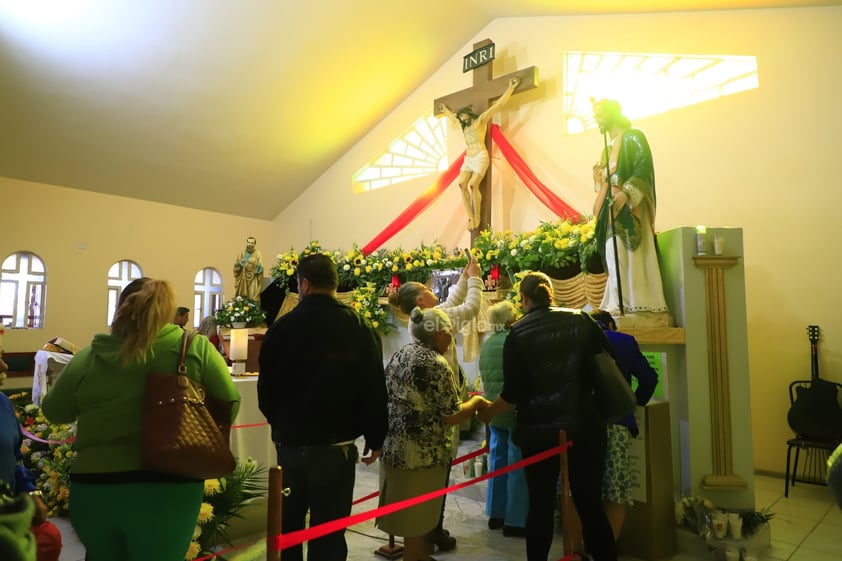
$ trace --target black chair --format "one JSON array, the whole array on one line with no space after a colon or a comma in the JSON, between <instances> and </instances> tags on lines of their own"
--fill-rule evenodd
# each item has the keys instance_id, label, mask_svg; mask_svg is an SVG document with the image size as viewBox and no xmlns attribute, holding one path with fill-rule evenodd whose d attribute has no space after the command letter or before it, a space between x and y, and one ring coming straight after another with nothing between
<instances>
[{"instance_id":1,"label":"black chair","mask_svg":"<svg viewBox=\"0 0 842 561\"><path fill-rule=\"evenodd\" d=\"M803 402L799 412L802 416L801 423L797 424L793 418L794 406L799 397L812 389L818 384L822 384L822 391L827 390L828 396L832 396L834 386L838 395L842 395L842 384L821 379L793 381L789 386L789 394L791 406L788 420L797 437L787 440L787 447L785 497L788 497L789 486L799 482L821 485L826 485L826 471L827 461L830 455L842 441L842 408L834 395L829 402L823 399L822 407L805 407ZM816 413L816 417L810 420L810 424L816 426L817 434L799 434L798 426L803 426L803 417L807 412ZM800 454L803 449L806 455L800 476L798 470ZM795 448L794 464L790 459Z\"/></svg>"}]
</instances>

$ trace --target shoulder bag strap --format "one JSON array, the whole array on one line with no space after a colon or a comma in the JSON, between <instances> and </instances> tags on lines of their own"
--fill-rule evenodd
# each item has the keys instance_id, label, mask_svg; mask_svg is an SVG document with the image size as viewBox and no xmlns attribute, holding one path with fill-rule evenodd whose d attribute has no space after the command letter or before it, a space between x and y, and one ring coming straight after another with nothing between
<instances>
[{"instance_id":1,"label":"shoulder bag strap","mask_svg":"<svg viewBox=\"0 0 842 561\"><path fill-rule=\"evenodd\" d=\"M182 375L186 375L187 371L185 361L186 352L190 345L196 333L195 331L189 331L185 330L182 337L181 347L181 351L177 368L177 372Z\"/></svg>"}]
</instances>

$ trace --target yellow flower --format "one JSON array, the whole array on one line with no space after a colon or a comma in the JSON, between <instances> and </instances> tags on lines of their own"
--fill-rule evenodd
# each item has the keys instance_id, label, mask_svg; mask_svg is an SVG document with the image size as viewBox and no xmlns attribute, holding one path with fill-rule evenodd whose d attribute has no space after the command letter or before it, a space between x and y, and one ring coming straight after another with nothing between
<instances>
[{"instance_id":1,"label":"yellow flower","mask_svg":"<svg viewBox=\"0 0 842 561\"><path fill-rule=\"evenodd\" d=\"M203 494L206 496L212 496L220 492L221 488L220 483L218 479L208 479L210 480L205 480Z\"/></svg>"},{"instance_id":2,"label":"yellow flower","mask_svg":"<svg viewBox=\"0 0 842 561\"><path fill-rule=\"evenodd\" d=\"M358 267L357 266L354 270L354 275L356 276L360 276L361 274L361 269Z\"/></svg>"},{"instance_id":3,"label":"yellow flower","mask_svg":"<svg viewBox=\"0 0 842 561\"><path fill-rule=\"evenodd\" d=\"M379 326L380 325L378 321L377 320L373 320L371 323L372 327L375 329L377 329Z\"/></svg>"},{"instance_id":4,"label":"yellow flower","mask_svg":"<svg viewBox=\"0 0 842 561\"><path fill-rule=\"evenodd\" d=\"M198 518L198 523L203 524L209 521L213 518L213 507L210 503L203 502L200 507Z\"/></svg>"},{"instance_id":5,"label":"yellow flower","mask_svg":"<svg viewBox=\"0 0 842 561\"><path fill-rule=\"evenodd\" d=\"M185 560L190 561L198 556L200 552L200 547L198 541L191 541L188 548L187 552L185 554Z\"/></svg>"}]
</instances>

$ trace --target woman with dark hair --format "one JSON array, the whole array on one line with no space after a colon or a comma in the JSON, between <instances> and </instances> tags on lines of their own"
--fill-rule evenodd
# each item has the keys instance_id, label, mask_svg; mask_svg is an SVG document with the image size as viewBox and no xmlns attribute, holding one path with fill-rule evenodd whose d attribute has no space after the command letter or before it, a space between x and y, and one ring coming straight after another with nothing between
<instances>
[{"instance_id":1,"label":"woman with dark hair","mask_svg":"<svg viewBox=\"0 0 842 561\"><path fill-rule=\"evenodd\" d=\"M503 356L503 389L493 404L477 414L486 423L497 414L516 407L513 441L520 446L525 458L557 446L561 429L573 443L567 452L570 485L574 504L581 519L585 546L594 561L617 561L617 555L611 528L603 508L601 495L606 446L606 426L595 406L590 372L592 357L604 350L610 351L610 345L595 321L582 311L552 307L553 293L549 277L542 273L530 272L522 279L519 291L525 316L513 325L504 343ZM559 470L559 458L553 457L525 467L529 501L526 528L527 561L546 561L553 539L554 507Z\"/></svg>"},{"instance_id":2,"label":"woman with dark hair","mask_svg":"<svg viewBox=\"0 0 842 561\"><path fill-rule=\"evenodd\" d=\"M183 330L172 322L175 310L173 289L166 281L142 278L131 282L121 293L110 334L97 334L90 345L77 353L64 369L51 390L43 399L42 410L47 419L59 423L77 422L76 456L71 469L70 520L86 550L88 561L141 561L149 558L151 551L159 561L182 561L190 543L203 497L203 481L148 471L141 469L142 410L147 372L175 372L181 349ZM188 377L205 387L208 394L222 401L234 401L232 420L236 415L240 398L223 358L204 336L195 336L185 356Z\"/></svg>"},{"instance_id":3,"label":"woman with dark hair","mask_svg":"<svg viewBox=\"0 0 842 561\"><path fill-rule=\"evenodd\" d=\"M454 386L449 365L442 355L449 348L453 336L451 322L444 312L435 308L423 310L417 307L410 314L410 330L415 342L406 345L396 352L386 369L389 428L381 455L380 478L380 506L428 493L443 488L451 457L452 426L458 424L490 402L477 395L463 402ZM408 561L430 561L425 536L437 525L444 498L440 497L377 519L377 526L388 533L404 537L404 558Z\"/></svg>"},{"instance_id":4,"label":"woman with dark hair","mask_svg":"<svg viewBox=\"0 0 842 561\"><path fill-rule=\"evenodd\" d=\"M632 411L617 422L608 425L605 473L603 484L604 501L607 515L612 528L615 540L619 538L627 508L633 506L632 491L632 470L629 452L631 441L639 435L639 429ZM618 332L615 321L609 313L603 310L595 310L590 313L604 332L615 351L615 360L629 385L633 377L637 382L635 394L638 406L645 406L653 395L658 383L658 375L642 353L635 338L629 334Z\"/></svg>"}]
</instances>

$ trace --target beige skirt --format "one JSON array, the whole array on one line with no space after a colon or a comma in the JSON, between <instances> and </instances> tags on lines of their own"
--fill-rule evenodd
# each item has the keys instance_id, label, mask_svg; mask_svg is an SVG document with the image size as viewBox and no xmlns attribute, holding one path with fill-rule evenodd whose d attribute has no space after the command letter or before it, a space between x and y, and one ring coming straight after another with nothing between
<instances>
[{"instance_id":1,"label":"beige skirt","mask_svg":"<svg viewBox=\"0 0 842 561\"><path fill-rule=\"evenodd\" d=\"M379 506L383 506L403 500L415 497L444 488L447 471L445 467L440 467L421 470L409 470L395 469L381 462L380 467L380 487ZM404 537L415 537L425 535L437 525L441 512L444 497L442 496L376 519L375 525L383 531L392 535Z\"/></svg>"}]
</instances>

